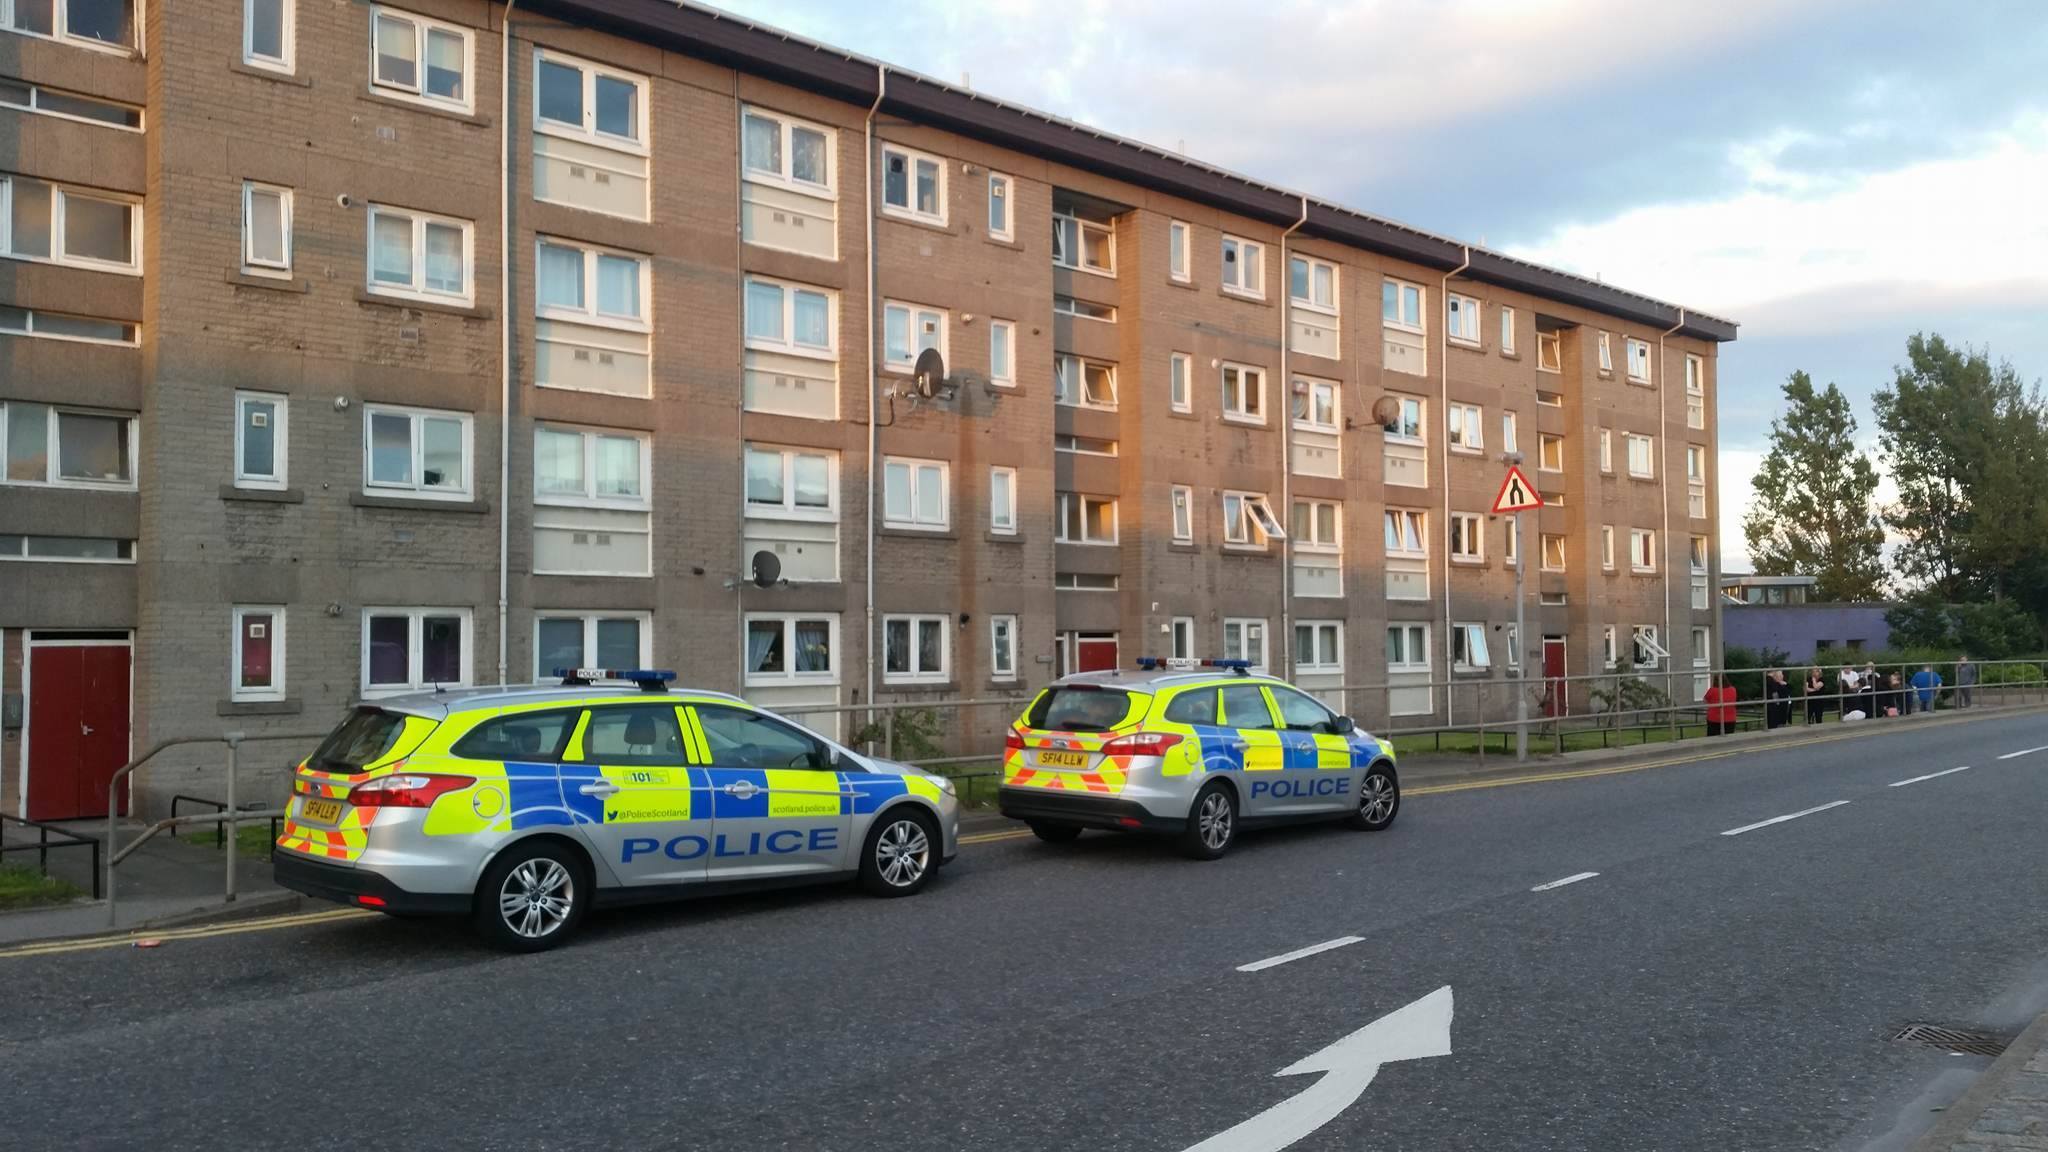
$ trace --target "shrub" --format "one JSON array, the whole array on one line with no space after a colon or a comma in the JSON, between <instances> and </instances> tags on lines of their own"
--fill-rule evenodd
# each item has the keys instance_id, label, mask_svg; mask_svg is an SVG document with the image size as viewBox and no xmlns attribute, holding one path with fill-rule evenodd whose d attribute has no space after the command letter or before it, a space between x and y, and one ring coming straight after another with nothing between
<instances>
[{"instance_id":1,"label":"shrub","mask_svg":"<svg viewBox=\"0 0 2048 1152\"><path fill-rule=\"evenodd\" d=\"M881 716L855 730L848 743L857 748L873 742L879 749L879 754L885 758L907 761L932 759L941 755L945 726L936 710L928 708L896 709L892 731ZM885 746L885 735L893 734L893 741Z\"/></svg>"}]
</instances>

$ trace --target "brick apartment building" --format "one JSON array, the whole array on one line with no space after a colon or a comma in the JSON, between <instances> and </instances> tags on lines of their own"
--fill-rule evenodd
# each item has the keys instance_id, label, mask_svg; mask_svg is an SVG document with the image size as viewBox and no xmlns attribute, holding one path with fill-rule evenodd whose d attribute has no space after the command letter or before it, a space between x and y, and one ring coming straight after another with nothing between
<instances>
[{"instance_id":1,"label":"brick apartment building","mask_svg":"<svg viewBox=\"0 0 2048 1152\"><path fill-rule=\"evenodd\" d=\"M161 738L323 730L353 698L441 684L527 682L564 663L654 665L776 705L1024 695L1058 672L1152 655L1242 655L1312 686L1394 683L1348 704L1369 725L1423 725L1499 712L1516 647L1551 674L1700 667L1716 652L1715 352L1734 324L1348 210L698 8L657 0L529 0L512 10L488 0L0 0L0 612L7 706L0 763L4 810L56 817L100 812L111 768ZM1507 524L1487 516L1506 450L1518 450L1551 503L1530 527L1529 637L1515 644ZM925 347L942 352L957 389L915 397L910 367ZM214 753L156 763L141 777L151 797L191 785L186 770ZM298 749L273 743L252 759L273 768Z\"/></svg>"}]
</instances>

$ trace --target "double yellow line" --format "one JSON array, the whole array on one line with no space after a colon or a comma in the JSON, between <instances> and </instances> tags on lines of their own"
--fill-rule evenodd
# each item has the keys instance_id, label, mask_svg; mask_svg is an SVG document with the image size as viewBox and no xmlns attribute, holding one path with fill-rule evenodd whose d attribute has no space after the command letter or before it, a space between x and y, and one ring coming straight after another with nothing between
<instances>
[{"instance_id":1,"label":"double yellow line","mask_svg":"<svg viewBox=\"0 0 2048 1152\"><path fill-rule=\"evenodd\" d=\"M52 955L132 946L141 941L168 943L320 924L375 916L379 913L359 909L337 908L330 910L254 919L200 927L152 932L144 931L78 939L47 941L0 949L0 959Z\"/></svg>"}]
</instances>

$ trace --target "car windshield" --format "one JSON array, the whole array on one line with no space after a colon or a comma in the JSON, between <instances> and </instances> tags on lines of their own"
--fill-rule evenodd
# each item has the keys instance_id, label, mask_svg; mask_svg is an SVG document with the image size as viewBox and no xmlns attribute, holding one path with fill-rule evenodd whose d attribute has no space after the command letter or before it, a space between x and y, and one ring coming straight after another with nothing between
<instances>
[{"instance_id":1,"label":"car windshield","mask_svg":"<svg viewBox=\"0 0 2048 1152\"><path fill-rule=\"evenodd\" d=\"M351 712L330 734L311 758L310 763L317 767L336 769L355 769L372 763L389 751L404 728L404 716L372 708L358 708Z\"/></svg>"},{"instance_id":2,"label":"car windshield","mask_svg":"<svg viewBox=\"0 0 2048 1152\"><path fill-rule=\"evenodd\" d=\"M1127 692L1088 685L1053 687L1039 697L1026 716L1026 725L1032 729L1060 731L1107 731L1120 723L1130 713L1130 699Z\"/></svg>"}]
</instances>

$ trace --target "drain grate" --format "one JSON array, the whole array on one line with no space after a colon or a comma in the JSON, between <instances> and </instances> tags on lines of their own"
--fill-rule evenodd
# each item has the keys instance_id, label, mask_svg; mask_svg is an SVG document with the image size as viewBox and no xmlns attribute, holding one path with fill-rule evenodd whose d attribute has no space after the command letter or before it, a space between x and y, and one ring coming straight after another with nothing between
<instances>
[{"instance_id":1,"label":"drain grate","mask_svg":"<svg viewBox=\"0 0 2048 1152\"><path fill-rule=\"evenodd\" d=\"M1913 1024L1899 1031L1890 1038L1895 1041L1918 1044L1954 1053L1997 1057L2008 1047L2011 1039L2003 1036L1930 1024Z\"/></svg>"}]
</instances>

